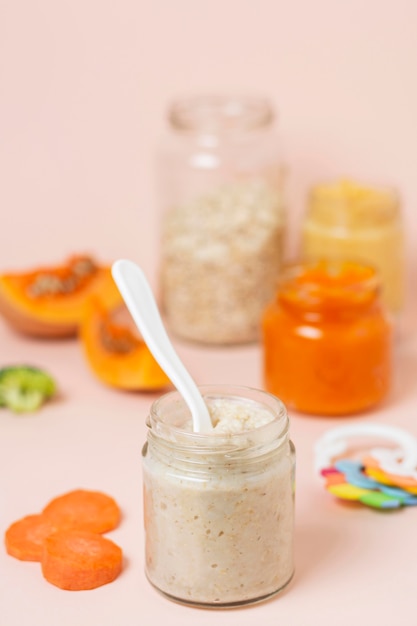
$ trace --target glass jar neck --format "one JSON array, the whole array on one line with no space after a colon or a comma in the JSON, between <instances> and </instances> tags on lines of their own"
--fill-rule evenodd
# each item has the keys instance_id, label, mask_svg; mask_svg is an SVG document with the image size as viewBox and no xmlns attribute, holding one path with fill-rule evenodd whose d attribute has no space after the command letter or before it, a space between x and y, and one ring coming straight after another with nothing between
<instances>
[{"instance_id":1,"label":"glass jar neck","mask_svg":"<svg viewBox=\"0 0 417 626\"><path fill-rule=\"evenodd\" d=\"M286 409L279 399L265 392L248 388L218 385L220 386L205 386L200 389L209 407L211 400L227 399L263 409L271 413L272 420L259 427L240 432L218 432L214 430L208 433L196 433L192 431L190 412L178 392L168 393L153 404L147 421L148 431L147 443L150 449L167 465L186 467L194 472L207 471L207 467L235 469L240 471L243 466L252 466L261 463L289 442L288 419Z\"/></svg>"},{"instance_id":2,"label":"glass jar neck","mask_svg":"<svg viewBox=\"0 0 417 626\"><path fill-rule=\"evenodd\" d=\"M277 297L278 303L286 309L303 316L308 316L311 320L323 318L343 319L373 311L379 304L380 281L375 269L368 266L346 261L322 261L315 263L291 266L284 271L281 279Z\"/></svg>"},{"instance_id":3,"label":"glass jar neck","mask_svg":"<svg viewBox=\"0 0 417 626\"><path fill-rule=\"evenodd\" d=\"M213 95L211 96L199 96L181 99L174 101L170 108L168 118L172 128L183 133L210 136L240 136L267 129L272 125L274 117L272 106L266 99L253 97L219 96Z\"/></svg>"}]
</instances>

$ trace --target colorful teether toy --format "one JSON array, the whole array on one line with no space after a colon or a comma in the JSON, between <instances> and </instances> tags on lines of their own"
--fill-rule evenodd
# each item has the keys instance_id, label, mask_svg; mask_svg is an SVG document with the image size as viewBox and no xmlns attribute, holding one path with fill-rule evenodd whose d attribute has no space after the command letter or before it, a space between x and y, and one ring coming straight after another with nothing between
<instances>
[{"instance_id":1,"label":"colorful teether toy","mask_svg":"<svg viewBox=\"0 0 417 626\"><path fill-rule=\"evenodd\" d=\"M405 431L397 428L381 425L362 423L331 429L318 441L315 448L316 460L316 470L323 477L326 489L337 498L344 500L357 501L367 506L379 509L394 509L404 506L417 505L417 440ZM385 439L401 448L372 448L362 459L343 458L343 455L348 453L350 440L366 437Z\"/></svg>"}]
</instances>

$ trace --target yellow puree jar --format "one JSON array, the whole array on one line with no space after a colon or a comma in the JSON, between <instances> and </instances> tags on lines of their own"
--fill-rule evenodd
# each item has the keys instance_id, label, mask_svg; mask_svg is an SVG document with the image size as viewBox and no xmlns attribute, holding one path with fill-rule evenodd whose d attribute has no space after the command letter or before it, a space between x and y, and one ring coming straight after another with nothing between
<instances>
[{"instance_id":1,"label":"yellow puree jar","mask_svg":"<svg viewBox=\"0 0 417 626\"><path fill-rule=\"evenodd\" d=\"M349 259L373 265L379 271L382 287L382 297L389 311L395 314L401 311L404 298L404 239L398 195L393 189L365 187L347 180L342 180L327 184L322 184L313 188L310 195L309 204L302 227L302 254L307 260L328 259Z\"/></svg>"}]
</instances>

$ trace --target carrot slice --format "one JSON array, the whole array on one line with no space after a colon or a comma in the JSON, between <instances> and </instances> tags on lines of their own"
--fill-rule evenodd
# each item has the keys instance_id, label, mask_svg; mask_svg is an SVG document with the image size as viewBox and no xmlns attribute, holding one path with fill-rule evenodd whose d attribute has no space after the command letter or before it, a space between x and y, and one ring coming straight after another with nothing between
<instances>
[{"instance_id":1,"label":"carrot slice","mask_svg":"<svg viewBox=\"0 0 417 626\"><path fill-rule=\"evenodd\" d=\"M67 493L57 497L50 501L44 509L42 513L50 519L57 527L81 529L99 533L105 533L115 528L119 523L121 515L120 509L114 499L104 493L79 489Z\"/></svg>"},{"instance_id":2,"label":"carrot slice","mask_svg":"<svg viewBox=\"0 0 417 626\"><path fill-rule=\"evenodd\" d=\"M25 561L41 561L43 547L43 543L46 537L57 530L52 520L40 514L29 515L11 524L5 533L5 544L7 553L16 558Z\"/></svg>"},{"instance_id":3,"label":"carrot slice","mask_svg":"<svg viewBox=\"0 0 417 626\"><path fill-rule=\"evenodd\" d=\"M69 590L89 590L111 582L116 579L122 569L123 554L121 548L113 542L97 533L81 530L62 530L51 535L45 539L41 564L43 576L50 583L62 589Z\"/></svg>"}]
</instances>

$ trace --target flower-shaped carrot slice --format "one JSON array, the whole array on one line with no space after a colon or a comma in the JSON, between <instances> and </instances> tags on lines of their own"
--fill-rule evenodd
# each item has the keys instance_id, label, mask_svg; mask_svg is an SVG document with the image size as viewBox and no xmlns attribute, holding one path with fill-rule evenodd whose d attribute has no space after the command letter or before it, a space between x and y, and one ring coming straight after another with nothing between
<instances>
[{"instance_id":1,"label":"flower-shaped carrot slice","mask_svg":"<svg viewBox=\"0 0 417 626\"><path fill-rule=\"evenodd\" d=\"M42 513L54 523L56 527L65 528L76 528L98 533L105 533L115 528L119 523L121 515L119 507L114 499L104 493L93 491L78 489L57 497L50 501L44 509Z\"/></svg>"},{"instance_id":2,"label":"flower-shaped carrot slice","mask_svg":"<svg viewBox=\"0 0 417 626\"><path fill-rule=\"evenodd\" d=\"M89 590L114 581L121 572L123 557L121 548L110 540L97 533L83 530L61 530L45 538L41 563L43 576L50 583L62 589L69 590Z\"/></svg>"},{"instance_id":3,"label":"flower-shaped carrot slice","mask_svg":"<svg viewBox=\"0 0 417 626\"><path fill-rule=\"evenodd\" d=\"M16 558L25 561L40 561L42 555L43 543L47 536L57 530L52 520L40 514L33 514L25 517L17 521L10 525L5 534L5 544L7 553Z\"/></svg>"}]
</instances>

